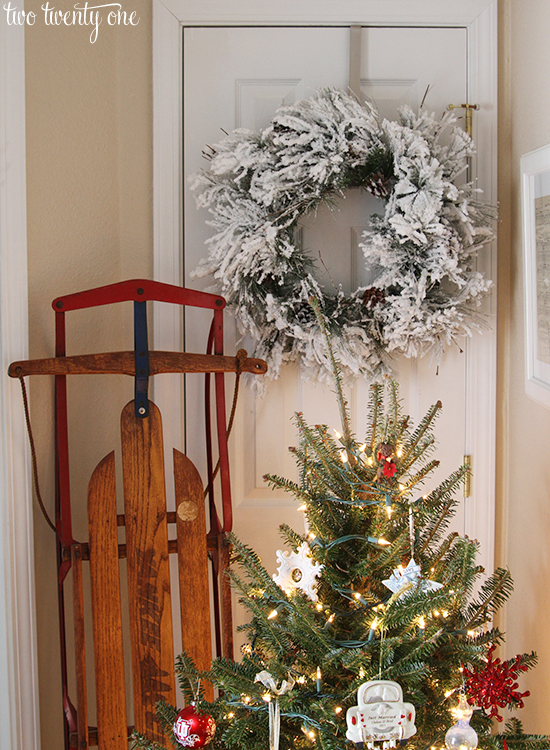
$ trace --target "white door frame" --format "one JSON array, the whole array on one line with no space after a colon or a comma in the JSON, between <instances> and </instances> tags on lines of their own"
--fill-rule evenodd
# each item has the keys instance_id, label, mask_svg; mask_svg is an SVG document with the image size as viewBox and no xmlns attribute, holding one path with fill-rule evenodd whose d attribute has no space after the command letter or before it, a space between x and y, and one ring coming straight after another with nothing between
<instances>
[{"instance_id":1,"label":"white door frame","mask_svg":"<svg viewBox=\"0 0 550 750\"><path fill-rule=\"evenodd\" d=\"M9 362L28 358L28 311L26 233L24 26L7 26L5 13L0 20L0 197L0 368L2 373L0 392L0 660L2 666L0 673L0 746L6 750L40 750L36 645L32 504L29 455L19 383L6 375Z\"/></svg>"},{"instance_id":2,"label":"white door frame","mask_svg":"<svg viewBox=\"0 0 550 750\"><path fill-rule=\"evenodd\" d=\"M477 177L487 188L485 198L496 206L497 133L497 0L168 0L167 0L153 0L153 127L154 149L154 279L180 285L183 278L182 174L182 26L243 25L396 25L459 26L468 29L468 97L484 107L485 125L474 134L478 150L483 152L486 171ZM468 377L467 452L475 454L477 463L472 480L472 501L467 505L466 530L479 530L480 561L489 572L494 566L496 347L494 325L496 300L493 294L489 312L493 330L468 342ZM182 323L177 311L158 306L154 320L154 348L177 350L182 344ZM155 399L165 415L182 413L182 392L179 380L166 378L155 387ZM166 443L184 444L180 429L165 418ZM496 280L496 247L484 260L482 270Z\"/></svg>"}]
</instances>

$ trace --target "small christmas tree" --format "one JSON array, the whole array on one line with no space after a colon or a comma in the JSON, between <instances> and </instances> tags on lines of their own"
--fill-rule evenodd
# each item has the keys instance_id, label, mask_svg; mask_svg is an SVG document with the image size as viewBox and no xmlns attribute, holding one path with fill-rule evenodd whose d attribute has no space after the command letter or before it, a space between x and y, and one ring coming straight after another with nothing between
<instances>
[{"instance_id":1,"label":"small christmas tree","mask_svg":"<svg viewBox=\"0 0 550 750\"><path fill-rule=\"evenodd\" d=\"M493 616L512 591L511 573L500 567L482 582L483 570L476 563L477 542L447 531L457 502L455 497L469 470L463 465L432 491L421 490L438 462L431 457L434 449L433 427L442 403L436 403L414 430L402 412L396 382L372 386L368 434L362 443L352 433L339 370L327 336L343 430L333 437L325 425L308 426L301 414L296 415L300 446L293 450L302 475L299 484L276 476L266 476L268 483L293 494L305 513L307 531L303 535L283 525L280 530L292 553L279 554L281 564L275 581L254 552L234 537L232 580L252 618L244 628L248 637L240 662L216 658L209 673L200 674L184 653L175 666L187 702L191 701L200 678L208 680L221 691L213 704L199 699L198 710L213 716L218 727L211 747L225 749L339 750L352 746L346 738L346 710L355 705L358 688L368 680L391 680L400 683L406 700L416 708L416 733L406 743L413 750L444 748L446 731L455 723L450 711L464 693L476 709L471 722L486 749L547 747L547 738L524 735L518 720L509 721L503 733L490 734L499 707L519 708L526 693L519 693L515 677L535 664L536 654L523 654L505 663L491 659L494 648L503 642L503 634L492 623ZM158 706L158 719L169 737L178 711L164 703ZM160 747L136 736L136 747L152 749ZM185 747L174 738L175 748Z\"/></svg>"}]
</instances>

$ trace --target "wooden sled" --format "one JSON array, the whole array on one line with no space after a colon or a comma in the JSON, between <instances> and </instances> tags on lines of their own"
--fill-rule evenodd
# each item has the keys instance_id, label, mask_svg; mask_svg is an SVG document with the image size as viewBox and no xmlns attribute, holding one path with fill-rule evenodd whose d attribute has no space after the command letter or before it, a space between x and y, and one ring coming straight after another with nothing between
<instances>
[{"instance_id":1,"label":"wooden sled","mask_svg":"<svg viewBox=\"0 0 550 750\"><path fill-rule=\"evenodd\" d=\"M232 658L232 627L229 583L225 574L230 556L226 535L231 529L231 505L224 384L225 372L266 373L267 367L264 361L248 358L243 350L235 357L223 356L223 310L225 303L222 297L145 280L133 280L59 298L52 303L56 314L56 354L55 358L11 363L8 373L14 378L36 373L55 375L56 463L56 528L58 555L59 611L66 749L97 746L102 750L126 750L133 727L153 741L166 742L155 720L154 707L159 699L176 704L169 554L177 555L183 648L191 655L199 669L208 669L211 662L211 624L213 620L217 654ZM66 375L124 373L135 378L135 398L122 409L121 429L124 514L117 514L114 451L108 454L95 468L88 487L88 542L78 542L72 537L67 422ZM148 398L148 377L165 372L205 373L205 392L207 480L210 527L207 534L203 484L197 469L185 455L174 448L173 459L176 510L167 512L161 413ZM135 351L65 356L65 312L130 300L134 301ZM214 315L205 354L148 351L146 303L153 300L212 309ZM87 656L85 646L84 585L83 566L89 563L97 714L97 727L88 727ZM68 573L72 567L76 680L76 709L69 695L64 592ZM134 722L130 727L127 719L124 669L123 616L121 605L121 575L127 570L128 610ZM210 409L212 373L215 381L217 451L219 456L222 517L220 521L214 499L214 455ZM208 558L212 565L213 613L210 606ZM205 685L206 696L212 698L212 686Z\"/></svg>"}]
</instances>

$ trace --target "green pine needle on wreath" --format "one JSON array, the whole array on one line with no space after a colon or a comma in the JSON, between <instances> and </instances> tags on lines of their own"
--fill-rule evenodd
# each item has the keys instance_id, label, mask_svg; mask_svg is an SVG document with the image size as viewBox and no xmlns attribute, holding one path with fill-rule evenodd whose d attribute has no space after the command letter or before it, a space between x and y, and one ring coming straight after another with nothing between
<instances>
[{"instance_id":1,"label":"green pine needle on wreath","mask_svg":"<svg viewBox=\"0 0 550 750\"><path fill-rule=\"evenodd\" d=\"M365 163L357 166L344 173L341 181L336 188L337 191L343 191L355 187L361 187L382 197L386 197L389 193L391 188L391 182L396 180L393 157L390 149L378 148L374 148Z\"/></svg>"}]
</instances>

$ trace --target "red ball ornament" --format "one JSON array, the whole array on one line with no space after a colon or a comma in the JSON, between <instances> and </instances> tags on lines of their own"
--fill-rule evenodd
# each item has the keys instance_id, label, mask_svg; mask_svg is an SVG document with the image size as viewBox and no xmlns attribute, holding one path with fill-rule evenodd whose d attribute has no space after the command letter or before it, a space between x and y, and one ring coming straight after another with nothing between
<instances>
[{"instance_id":1,"label":"red ball ornament","mask_svg":"<svg viewBox=\"0 0 550 750\"><path fill-rule=\"evenodd\" d=\"M197 713L195 706L191 704L180 711L173 726L173 733L176 740L185 748L200 748L210 743L214 736L216 725L213 718L210 715Z\"/></svg>"}]
</instances>

